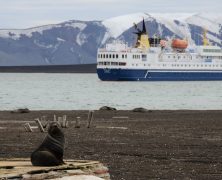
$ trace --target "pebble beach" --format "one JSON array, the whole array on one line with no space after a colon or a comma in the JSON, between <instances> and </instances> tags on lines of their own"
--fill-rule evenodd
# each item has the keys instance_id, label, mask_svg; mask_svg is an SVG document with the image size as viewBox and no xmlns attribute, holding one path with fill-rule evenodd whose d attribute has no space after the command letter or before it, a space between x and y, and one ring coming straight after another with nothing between
<instances>
[{"instance_id":1,"label":"pebble beach","mask_svg":"<svg viewBox=\"0 0 222 180\"><path fill-rule=\"evenodd\" d=\"M222 179L222 128L222 111L217 110L213 111L193 111L187 110L169 111L159 110L143 112L123 111L94 111L93 118L90 128L87 128L87 121L88 111L76 111L31 111L28 113L12 113L9 111L0 111L0 158L29 158L34 149L40 144L47 133L41 133L38 129L34 129L34 132L26 132L24 126L27 121L30 125L35 126L34 119L44 116L49 120L53 120L54 115L59 116L66 115L69 123L68 128L63 128L66 140L64 154L64 159L95 160L99 161L108 167L111 179L117 180L122 179L126 180L145 179ZM80 120L80 128L75 127L77 116Z\"/></svg>"}]
</instances>

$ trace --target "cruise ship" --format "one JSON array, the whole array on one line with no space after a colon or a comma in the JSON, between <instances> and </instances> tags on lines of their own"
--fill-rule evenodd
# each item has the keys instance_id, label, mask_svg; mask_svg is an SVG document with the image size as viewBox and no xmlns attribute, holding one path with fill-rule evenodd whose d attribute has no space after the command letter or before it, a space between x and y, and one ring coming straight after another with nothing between
<instances>
[{"instance_id":1,"label":"cruise ship","mask_svg":"<svg viewBox=\"0 0 222 180\"><path fill-rule=\"evenodd\" d=\"M106 44L104 48L98 49L97 56L97 73L100 80L107 81L195 81L218 80L222 80L222 49L218 46L209 45L206 35L206 31L203 31L203 45L189 48L187 39L177 39L175 38L168 41L157 37L149 38L146 29L145 23L143 18L142 29L139 29L137 25L135 25L137 40L134 47L129 47L126 42L116 41Z\"/></svg>"}]
</instances>

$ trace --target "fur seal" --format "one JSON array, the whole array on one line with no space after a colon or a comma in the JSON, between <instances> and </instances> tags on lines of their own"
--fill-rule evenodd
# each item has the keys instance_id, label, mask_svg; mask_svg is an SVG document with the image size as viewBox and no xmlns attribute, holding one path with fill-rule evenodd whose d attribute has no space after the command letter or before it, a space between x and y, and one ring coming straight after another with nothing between
<instances>
[{"instance_id":1,"label":"fur seal","mask_svg":"<svg viewBox=\"0 0 222 180\"><path fill-rule=\"evenodd\" d=\"M57 123L51 123L49 127L47 136L45 138L42 143L31 155L31 161L33 166L55 166L59 165L64 164L63 160L64 144L65 140L63 132L60 129Z\"/></svg>"}]
</instances>

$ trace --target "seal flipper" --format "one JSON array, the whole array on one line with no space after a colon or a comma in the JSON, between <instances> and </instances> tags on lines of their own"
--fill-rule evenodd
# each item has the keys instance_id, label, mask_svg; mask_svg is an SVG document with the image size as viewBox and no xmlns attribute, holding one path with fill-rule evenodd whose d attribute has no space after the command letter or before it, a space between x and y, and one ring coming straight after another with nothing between
<instances>
[{"instance_id":1,"label":"seal flipper","mask_svg":"<svg viewBox=\"0 0 222 180\"><path fill-rule=\"evenodd\" d=\"M31 161L34 166L55 166L60 165L64 163L62 160L62 162L57 159L51 152L47 151L36 151L32 153L31 157Z\"/></svg>"}]
</instances>

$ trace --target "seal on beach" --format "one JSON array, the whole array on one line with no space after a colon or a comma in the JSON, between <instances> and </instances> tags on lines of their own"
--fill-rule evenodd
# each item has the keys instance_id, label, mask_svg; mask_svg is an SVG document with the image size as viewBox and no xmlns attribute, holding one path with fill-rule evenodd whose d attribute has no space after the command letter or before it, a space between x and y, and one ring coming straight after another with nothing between
<instances>
[{"instance_id":1,"label":"seal on beach","mask_svg":"<svg viewBox=\"0 0 222 180\"><path fill-rule=\"evenodd\" d=\"M60 129L57 123L51 123L49 127L47 136L45 138L42 143L31 155L31 159L32 165L37 166L55 166L59 165L64 164L63 160L64 144L65 141L63 132Z\"/></svg>"}]
</instances>

